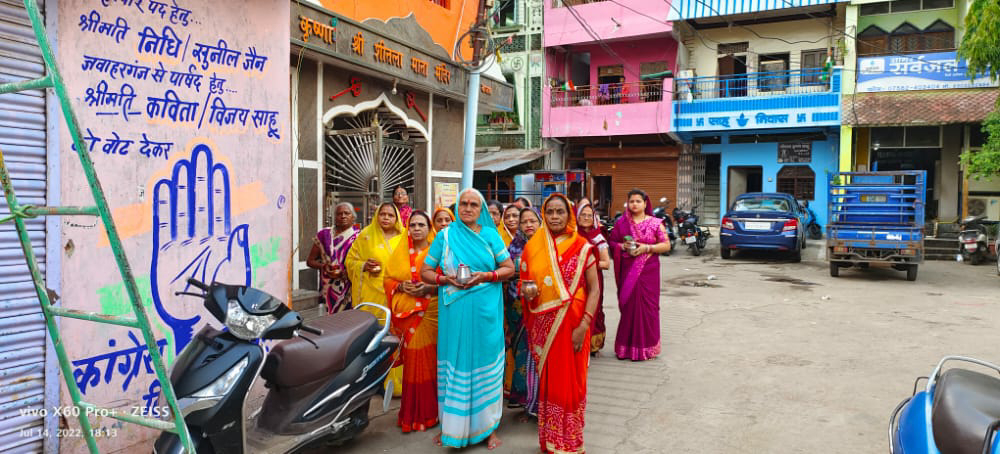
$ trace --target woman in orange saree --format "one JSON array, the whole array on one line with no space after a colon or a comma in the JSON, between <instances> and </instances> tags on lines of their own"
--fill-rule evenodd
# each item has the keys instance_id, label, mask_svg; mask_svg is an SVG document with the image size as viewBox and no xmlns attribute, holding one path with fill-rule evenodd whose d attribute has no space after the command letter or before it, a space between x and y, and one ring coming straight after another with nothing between
<instances>
[{"instance_id":1,"label":"woman in orange saree","mask_svg":"<svg viewBox=\"0 0 1000 454\"><path fill-rule=\"evenodd\" d=\"M584 453L583 437L587 371L589 363L589 330L597 308L599 283L597 273L597 260L590 242L578 233L574 214L569 201L563 194L552 194L542 206L544 230L533 236L525 246L521 262L521 289L526 308L526 326L531 354L536 363L539 377L538 401L539 441L542 453Z\"/></svg>"},{"instance_id":2,"label":"woman in orange saree","mask_svg":"<svg viewBox=\"0 0 1000 454\"><path fill-rule=\"evenodd\" d=\"M401 406L398 418L398 424L404 433L426 430L438 424L437 385L437 287L421 282L419 272L435 233L431 225L431 217L422 211L412 211L407 228L406 243L402 242L393 251L387 264L384 285L386 295L392 314L392 332L402 339L400 362L403 366Z\"/></svg>"}]
</instances>

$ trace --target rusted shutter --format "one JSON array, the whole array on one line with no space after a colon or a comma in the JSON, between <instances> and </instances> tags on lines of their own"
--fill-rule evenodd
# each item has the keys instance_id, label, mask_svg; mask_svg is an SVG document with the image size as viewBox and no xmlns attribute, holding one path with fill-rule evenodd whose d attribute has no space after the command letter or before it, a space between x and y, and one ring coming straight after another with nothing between
<instances>
[{"instance_id":1,"label":"rusted shutter","mask_svg":"<svg viewBox=\"0 0 1000 454\"><path fill-rule=\"evenodd\" d=\"M13 223L0 224L0 453L43 452L41 411L45 406L45 325ZM44 91L0 95L0 143L20 204L46 206L46 124ZM27 15L20 1L0 0L0 83L43 77L44 65ZM45 271L45 220L38 218L26 221L36 256ZM0 218L10 214L5 201L0 201Z\"/></svg>"},{"instance_id":2,"label":"rusted shutter","mask_svg":"<svg viewBox=\"0 0 1000 454\"><path fill-rule=\"evenodd\" d=\"M627 200L627 193L634 188L639 188L647 193L655 207L661 197L667 197L671 202L671 208L677 201L677 166L678 162L676 158L668 159L607 161L588 161L588 168L593 176L612 176L612 203L609 215L613 215L618 211L624 211L624 205Z\"/></svg>"}]
</instances>

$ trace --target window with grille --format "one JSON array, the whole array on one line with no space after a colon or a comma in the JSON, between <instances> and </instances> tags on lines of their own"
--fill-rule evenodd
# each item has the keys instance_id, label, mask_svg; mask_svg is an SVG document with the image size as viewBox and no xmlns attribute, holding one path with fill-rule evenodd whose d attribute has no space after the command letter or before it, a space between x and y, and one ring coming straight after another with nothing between
<instances>
[{"instance_id":1,"label":"window with grille","mask_svg":"<svg viewBox=\"0 0 1000 454\"><path fill-rule=\"evenodd\" d=\"M450 8L450 0L428 0L432 3L445 8Z\"/></svg>"},{"instance_id":2,"label":"window with grille","mask_svg":"<svg viewBox=\"0 0 1000 454\"><path fill-rule=\"evenodd\" d=\"M923 31L924 45L924 50L951 50L955 49L955 31L953 27L941 20L937 20Z\"/></svg>"},{"instance_id":3,"label":"window with grille","mask_svg":"<svg viewBox=\"0 0 1000 454\"><path fill-rule=\"evenodd\" d=\"M954 7L954 0L897 0L889 2L872 3L861 5L860 12L860 16L867 16L883 14L909 12L923 10L945 9Z\"/></svg>"},{"instance_id":4,"label":"window with grille","mask_svg":"<svg viewBox=\"0 0 1000 454\"><path fill-rule=\"evenodd\" d=\"M884 30L877 26L871 25L861 32L857 37L859 42L858 49L858 54L862 56L871 55L878 55L883 54L887 51L888 43L888 33Z\"/></svg>"},{"instance_id":5,"label":"window with grille","mask_svg":"<svg viewBox=\"0 0 1000 454\"><path fill-rule=\"evenodd\" d=\"M799 200L814 200L815 179L815 175L812 169L808 166L783 166L777 175L777 191L789 194Z\"/></svg>"},{"instance_id":6,"label":"window with grille","mask_svg":"<svg viewBox=\"0 0 1000 454\"><path fill-rule=\"evenodd\" d=\"M660 76L650 80L644 80L641 85L641 98L643 102L653 102L662 100L662 93L663 77ZM641 76L644 76L663 73L668 70L668 64L665 60L658 62L650 62L640 63L640 70Z\"/></svg>"}]
</instances>

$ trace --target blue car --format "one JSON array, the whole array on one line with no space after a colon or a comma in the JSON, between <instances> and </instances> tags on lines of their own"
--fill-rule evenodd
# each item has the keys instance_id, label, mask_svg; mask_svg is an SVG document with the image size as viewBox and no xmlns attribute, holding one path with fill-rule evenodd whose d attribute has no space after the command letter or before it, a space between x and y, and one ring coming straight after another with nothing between
<instances>
[{"instance_id":1,"label":"blue car","mask_svg":"<svg viewBox=\"0 0 1000 454\"><path fill-rule=\"evenodd\" d=\"M801 261L801 252L806 246L805 215L795 197L784 193L748 193L738 196L722 220L720 233L721 255L722 259L729 259L736 250L748 249L790 251L794 262Z\"/></svg>"}]
</instances>

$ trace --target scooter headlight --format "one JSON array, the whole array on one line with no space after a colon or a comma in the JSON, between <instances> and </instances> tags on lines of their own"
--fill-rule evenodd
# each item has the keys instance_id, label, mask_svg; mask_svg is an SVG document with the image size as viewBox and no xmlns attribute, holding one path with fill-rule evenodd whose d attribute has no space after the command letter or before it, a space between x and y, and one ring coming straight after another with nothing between
<instances>
[{"instance_id":1,"label":"scooter headlight","mask_svg":"<svg viewBox=\"0 0 1000 454\"><path fill-rule=\"evenodd\" d=\"M246 340L254 340L259 338L267 328L277 321L276 317L272 315L253 315L246 312L237 300L228 300L227 312L225 324L229 331L239 338Z\"/></svg>"},{"instance_id":2,"label":"scooter headlight","mask_svg":"<svg viewBox=\"0 0 1000 454\"><path fill-rule=\"evenodd\" d=\"M220 398L226 395L232 388L248 366L249 362L248 358L244 357L243 359L223 375L207 386L189 396L191 397L201 399Z\"/></svg>"}]
</instances>

